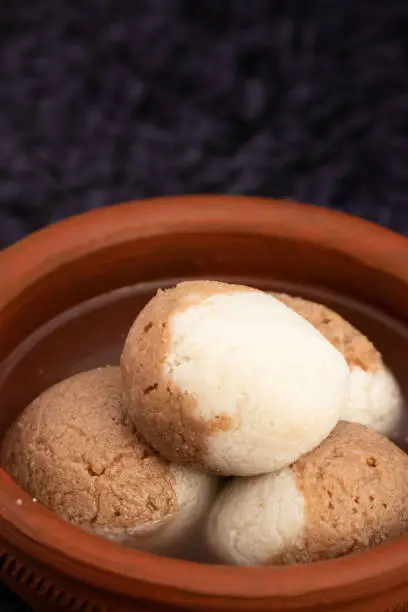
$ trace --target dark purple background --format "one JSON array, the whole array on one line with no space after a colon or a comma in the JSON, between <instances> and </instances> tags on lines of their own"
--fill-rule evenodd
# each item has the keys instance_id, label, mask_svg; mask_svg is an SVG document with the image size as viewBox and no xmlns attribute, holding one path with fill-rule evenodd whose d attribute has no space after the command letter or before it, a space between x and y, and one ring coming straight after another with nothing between
<instances>
[{"instance_id":1,"label":"dark purple background","mask_svg":"<svg viewBox=\"0 0 408 612\"><path fill-rule=\"evenodd\" d=\"M0 0L0 248L51 221L97 206L151 195L201 192L246 193L291 197L353 212L408 234L408 37L408 3L403 0L231 0L80 0ZM7 603L8 595L4 595L0 611L22 609Z\"/></svg>"},{"instance_id":2,"label":"dark purple background","mask_svg":"<svg viewBox=\"0 0 408 612\"><path fill-rule=\"evenodd\" d=\"M160 194L203 192L254 193L275 196L287 196L347 210L408 233L408 119L408 37L408 4L402 0L353 1L307 0L122 0L110 1L1 0L0 11L0 247L39 227L62 217L100 205Z\"/></svg>"}]
</instances>

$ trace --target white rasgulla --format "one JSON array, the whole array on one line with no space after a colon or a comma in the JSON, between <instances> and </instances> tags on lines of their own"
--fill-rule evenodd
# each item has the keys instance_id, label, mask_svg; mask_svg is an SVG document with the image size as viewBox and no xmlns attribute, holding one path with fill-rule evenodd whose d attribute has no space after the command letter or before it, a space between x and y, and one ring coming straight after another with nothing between
<instances>
[{"instance_id":1,"label":"white rasgulla","mask_svg":"<svg viewBox=\"0 0 408 612\"><path fill-rule=\"evenodd\" d=\"M394 376L384 364L380 353L369 339L338 314L325 306L298 297L294 297L284 294L275 294L277 298L301 315L315 327L342 353L350 368L350 383L348 399L341 415L342 420L357 422L372 428L378 432L388 436L396 434L405 414L405 402L400 388Z\"/></svg>"},{"instance_id":2,"label":"white rasgulla","mask_svg":"<svg viewBox=\"0 0 408 612\"><path fill-rule=\"evenodd\" d=\"M94 533L130 546L178 555L185 541L202 521L216 494L216 478L172 464L159 456L144 441L131 424L124 422L122 400L121 376L119 367L105 367L76 375L49 388L30 404L10 428L1 446L1 465L27 493L66 520Z\"/></svg>"},{"instance_id":3,"label":"white rasgulla","mask_svg":"<svg viewBox=\"0 0 408 612\"><path fill-rule=\"evenodd\" d=\"M408 531L408 456L389 440L372 430L356 423L340 422L320 446L291 466L276 473L247 478L236 478L221 492L211 509L206 528L208 546L220 561L243 566L305 563L334 558L376 546L386 540L402 535Z\"/></svg>"},{"instance_id":4,"label":"white rasgulla","mask_svg":"<svg viewBox=\"0 0 408 612\"><path fill-rule=\"evenodd\" d=\"M311 324L271 295L248 287L208 281L182 282L174 288L158 292L137 317L127 337L121 359L122 374L128 415L147 442L168 460L196 467L224 475L253 475L272 471L288 465L318 445L336 425L347 400L349 372L345 359Z\"/></svg>"}]
</instances>

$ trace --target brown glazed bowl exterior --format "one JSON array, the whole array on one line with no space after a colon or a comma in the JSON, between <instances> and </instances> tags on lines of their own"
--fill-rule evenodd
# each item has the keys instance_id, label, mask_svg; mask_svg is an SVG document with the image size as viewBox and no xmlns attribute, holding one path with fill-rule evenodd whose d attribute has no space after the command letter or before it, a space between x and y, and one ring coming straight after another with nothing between
<instances>
[{"instance_id":1,"label":"brown glazed bowl exterior","mask_svg":"<svg viewBox=\"0 0 408 612\"><path fill-rule=\"evenodd\" d=\"M251 197L221 196L194 196L161 198L102 209L75 217L36 233L0 254L0 364L33 331L66 309L111 290L143 282L177 278L255 278L265 282L291 281L328 290L373 306L404 324L408 322L408 240L367 222L311 206ZM0 469L0 576L37 610L76 610L84 612L168 611L177 610L338 612L343 611L370 612L408 609L408 538L402 538L370 551L327 562L302 566L251 568L208 565L161 557L121 547L86 533L60 519L25 494ZM0 394L0 430L2 434L17 413L16 405L22 386L31 384L29 367L26 378Z\"/></svg>"}]
</instances>

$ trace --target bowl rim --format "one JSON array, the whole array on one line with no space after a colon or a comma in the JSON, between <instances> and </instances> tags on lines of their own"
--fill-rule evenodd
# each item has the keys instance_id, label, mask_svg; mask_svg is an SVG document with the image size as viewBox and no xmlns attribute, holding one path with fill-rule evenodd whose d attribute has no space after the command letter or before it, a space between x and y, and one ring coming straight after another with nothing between
<instances>
[{"instance_id":1,"label":"bowl rim","mask_svg":"<svg viewBox=\"0 0 408 612\"><path fill-rule=\"evenodd\" d=\"M372 597L384 590L380 577L388 576L387 589L403 584L403 568L408 569L408 535L384 544L374 549L342 558L307 565L264 568L247 568L200 564L158 556L144 552L125 548L82 531L59 518L25 493L0 468L0 533L12 544L18 546L24 537L24 550L40 561L50 563L73 578L81 581L85 571L87 581L99 588L101 584L111 591L132 596L144 596L157 601L167 600L171 593L182 592L185 601L196 601L205 598L237 598L237 610L242 600L259 600L259 604L272 599L315 598L325 591L341 602L363 593L369 583ZM408 286L408 239L387 229L343 213L293 201L244 196L183 195L156 198L125 203L93 210L64 220L38 231L0 252L0 313L23 289L48 272L87 253L95 252L104 246L124 243L134 238L137 225L137 239L172 233L190 233L205 230L215 232L231 231L306 240L324 247L337 249L404 282Z\"/></svg>"}]
</instances>

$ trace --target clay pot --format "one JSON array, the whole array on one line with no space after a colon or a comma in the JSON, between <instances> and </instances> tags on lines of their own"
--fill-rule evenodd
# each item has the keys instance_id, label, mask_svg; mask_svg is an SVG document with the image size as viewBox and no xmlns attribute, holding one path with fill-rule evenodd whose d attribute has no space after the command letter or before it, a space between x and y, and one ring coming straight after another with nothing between
<instances>
[{"instance_id":1,"label":"clay pot","mask_svg":"<svg viewBox=\"0 0 408 612\"><path fill-rule=\"evenodd\" d=\"M68 220L33 235L0 253L0 434L37 393L70 374L99 365L117 363L123 339L135 315L158 286L170 285L180 278L216 278L237 281L273 290L291 292L322 302L340 312L375 341L404 390L408 391L405 360L408 353L408 240L363 221L310 206L254 198L205 196L165 198L102 209ZM79 610L91 612L190 610L271 611L380 611L405 609L402 602L408 602L408 538L403 538L370 551L327 562L296 567L244 568L199 564L126 549L86 533L61 520L25 494L0 469L0 576L37 610Z\"/></svg>"}]
</instances>

